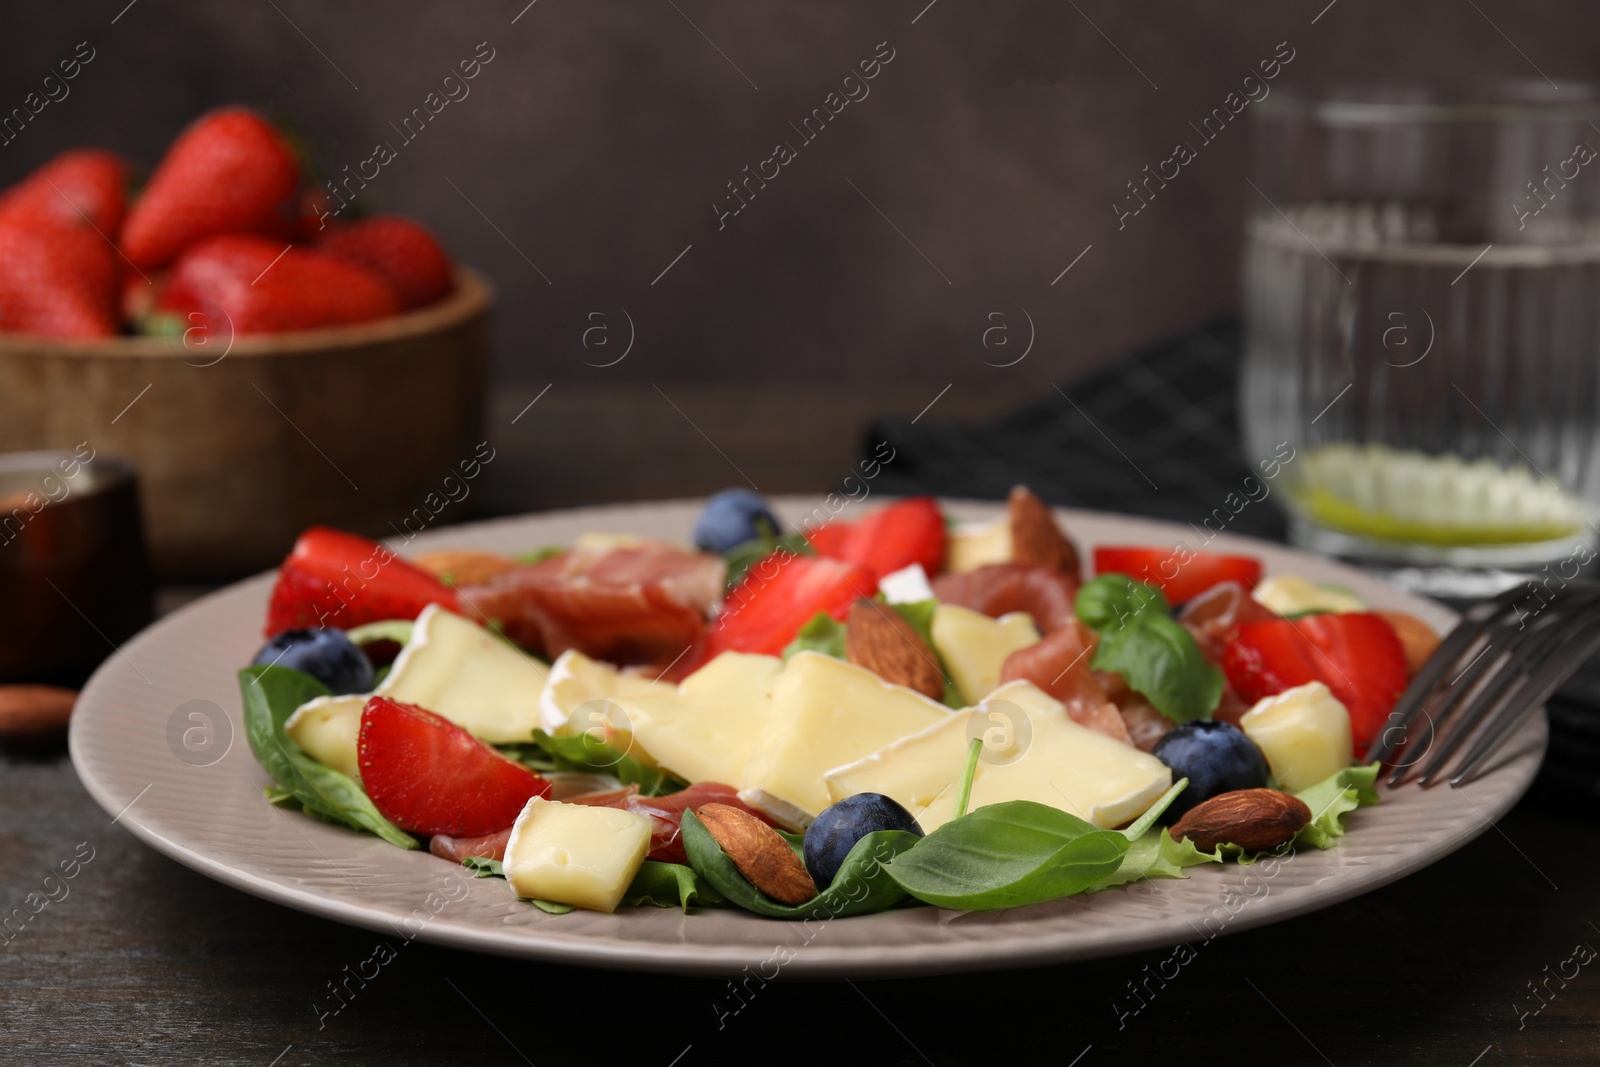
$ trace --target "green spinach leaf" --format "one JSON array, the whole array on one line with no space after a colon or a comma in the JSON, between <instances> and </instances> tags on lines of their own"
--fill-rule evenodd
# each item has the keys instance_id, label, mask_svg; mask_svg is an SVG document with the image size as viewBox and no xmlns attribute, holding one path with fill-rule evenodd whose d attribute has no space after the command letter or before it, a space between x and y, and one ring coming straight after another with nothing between
<instances>
[{"instance_id":1,"label":"green spinach leaf","mask_svg":"<svg viewBox=\"0 0 1600 1067\"><path fill-rule=\"evenodd\" d=\"M529 899L527 902L550 914L557 915L569 913L575 910L575 905L539 899Z\"/></svg>"},{"instance_id":2,"label":"green spinach leaf","mask_svg":"<svg viewBox=\"0 0 1600 1067\"><path fill-rule=\"evenodd\" d=\"M490 857L468 857L462 861L462 866L477 877L482 878L493 877L504 878L503 862Z\"/></svg>"},{"instance_id":3,"label":"green spinach leaf","mask_svg":"<svg viewBox=\"0 0 1600 1067\"><path fill-rule=\"evenodd\" d=\"M646 859L621 899L623 905L650 905L662 908L681 907L686 913L691 906L715 907L725 903L721 895L696 873L691 866Z\"/></svg>"},{"instance_id":4,"label":"green spinach leaf","mask_svg":"<svg viewBox=\"0 0 1600 1067\"><path fill-rule=\"evenodd\" d=\"M540 729L534 729L534 742L550 760L552 770L601 772L613 776L625 785L635 785L643 796L662 796L682 791L688 785L661 768L648 765L587 734L572 736L553 736ZM503 746L503 752L512 746Z\"/></svg>"},{"instance_id":5,"label":"green spinach leaf","mask_svg":"<svg viewBox=\"0 0 1600 1067\"><path fill-rule=\"evenodd\" d=\"M694 813L685 811L681 826L682 840L693 870L728 902L757 914L777 919L825 919L883 911L903 901L907 895L887 872L886 862L923 840L914 833L896 830L875 831L860 839L847 855L832 883L806 904L792 906L778 903L756 889L738 870ZM798 853L798 837L785 835Z\"/></svg>"},{"instance_id":6,"label":"green spinach leaf","mask_svg":"<svg viewBox=\"0 0 1600 1067\"><path fill-rule=\"evenodd\" d=\"M384 818L356 780L307 756L283 730L284 721L303 703L330 691L314 678L283 666L255 666L239 671L246 736L253 754L274 781L310 814L374 834L402 848L417 849L419 841Z\"/></svg>"},{"instance_id":7,"label":"green spinach leaf","mask_svg":"<svg viewBox=\"0 0 1600 1067\"><path fill-rule=\"evenodd\" d=\"M562 554L568 550L563 546L548 546L517 554L514 558L519 562L525 564L533 564Z\"/></svg>"},{"instance_id":8,"label":"green spinach leaf","mask_svg":"<svg viewBox=\"0 0 1600 1067\"><path fill-rule=\"evenodd\" d=\"M1031 801L1011 801L985 806L945 824L888 863L889 875L910 895L927 903L958 910L992 910L1048 901L1083 892L1115 872L1130 847L1127 836L1101 829L1067 812Z\"/></svg>"}]
</instances>

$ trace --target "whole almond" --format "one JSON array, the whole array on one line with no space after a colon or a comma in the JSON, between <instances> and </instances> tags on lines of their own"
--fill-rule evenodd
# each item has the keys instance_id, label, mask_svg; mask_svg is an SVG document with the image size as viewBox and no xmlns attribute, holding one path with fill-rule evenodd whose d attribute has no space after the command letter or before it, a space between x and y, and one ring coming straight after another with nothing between
<instances>
[{"instance_id":1,"label":"whole almond","mask_svg":"<svg viewBox=\"0 0 1600 1067\"><path fill-rule=\"evenodd\" d=\"M853 604L847 619L846 642L846 660L873 671L886 681L912 689L934 700L941 700L945 691L945 681L937 657L929 645L894 607L861 597Z\"/></svg>"},{"instance_id":2,"label":"whole almond","mask_svg":"<svg viewBox=\"0 0 1600 1067\"><path fill-rule=\"evenodd\" d=\"M65 733L77 695L74 690L42 685L0 685L0 741L19 744L37 744L59 740Z\"/></svg>"},{"instance_id":3,"label":"whole almond","mask_svg":"<svg viewBox=\"0 0 1600 1067\"><path fill-rule=\"evenodd\" d=\"M1382 611L1377 613L1392 626L1404 650L1408 678L1414 676L1440 645L1441 639L1429 625L1415 616L1405 613L1389 611Z\"/></svg>"},{"instance_id":4,"label":"whole almond","mask_svg":"<svg viewBox=\"0 0 1600 1067\"><path fill-rule=\"evenodd\" d=\"M1077 577L1081 571L1077 549L1057 524L1048 506L1026 486L1013 487L1008 500L1008 512L1012 538L1012 562L1050 567Z\"/></svg>"},{"instance_id":5,"label":"whole almond","mask_svg":"<svg viewBox=\"0 0 1600 1067\"><path fill-rule=\"evenodd\" d=\"M415 565L452 585L461 586L480 584L523 566L515 559L497 554L470 550L445 550L420 555L411 560Z\"/></svg>"},{"instance_id":6,"label":"whole almond","mask_svg":"<svg viewBox=\"0 0 1600 1067\"><path fill-rule=\"evenodd\" d=\"M1288 841L1311 820L1311 812L1307 805L1297 797L1274 789L1254 788L1223 793L1195 806L1169 829L1173 839L1188 839L1200 850L1212 851L1220 844L1232 844L1252 852L1270 849Z\"/></svg>"},{"instance_id":7,"label":"whole almond","mask_svg":"<svg viewBox=\"0 0 1600 1067\"><path fill-rule=\"evenodd\" d=\"M788 843L776 830L749 812L728 805L712 803L702 806L695 813L742 875L764 894L784 904L799 905L811 900L817 893L814 881Z\"/></svg>"}]
</instances>

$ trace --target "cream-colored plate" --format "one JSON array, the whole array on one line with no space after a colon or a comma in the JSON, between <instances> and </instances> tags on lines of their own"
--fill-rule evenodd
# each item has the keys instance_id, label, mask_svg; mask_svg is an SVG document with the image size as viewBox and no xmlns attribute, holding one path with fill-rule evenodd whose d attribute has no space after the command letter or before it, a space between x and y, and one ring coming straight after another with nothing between
<instances>
[{"instance_id":1,"label":"cream-colored plate","mask_svg":"<svg viewBox=\"0 0 1600 1067\"><path fill-rule=\"evenodd\" d=\"M590 966L716 975L752 972L812 977L942 973L1076 960L1192 941L1286 919L1366 892L1434 862L1483 832L1521 796L1537 772L1548 734L1543 713L1531 719L1487 774L1463 789L1403 787L1352 817L1353 829L1333 851L1301 853L1271 869L1203 866L1178 879L998 913L954 913L925 906L827 922L789 923L722 909L695 913L632 907L612 916L580 911L554 916L511 898L503 881L466 879L442 860L268 805L261 793L268 780L245 743L235 673L257 651L272 575L262 575L218 592L160 621L109 658L86 687L71 723L71 757L90 794L124 827L168 856L232 886L295 908L370 929L482 951ZM687 538L700 504L676 502L554 513L447 528L420 536L402 551L455 546L517 552L567 541L589 530ZM1209 548L1256 554L1271 572L1293 572L1352 588L1377 606L1411 611L1445 630L1454 620L1443 608L1393 590L1360 572L1272 544L1222 535ZM1192 526L1065 510L1060 516L1084 549L1103 542L1202 547ZM951 503L947 510L965 519L997 514L993 504ZM821 501L785 498L780 509L795 520ZM197 765L213 757L231 731L231 745L215 763ZM217 731L205 756L207 728Z\"/></svg>"}]
</instances>

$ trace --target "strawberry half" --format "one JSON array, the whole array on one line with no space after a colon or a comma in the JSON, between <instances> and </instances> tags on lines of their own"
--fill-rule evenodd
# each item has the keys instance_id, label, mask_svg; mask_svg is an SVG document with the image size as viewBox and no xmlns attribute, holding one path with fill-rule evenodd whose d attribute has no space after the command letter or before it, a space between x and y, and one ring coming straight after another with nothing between
<instances>
[{"instance_id":1,"label":"strawberry half","mask_svg":"<svg viewBox=\"0 0 1600 1067\"><path fill-rule=\"evenodd\" d=\"M286 630L324 626L347 629L373 621L416 618L427 605L435 603L459 611L458 594L431 574L394 555L387 547L357 535L315 526L303 533L282 565L270 601L265 633L268 638Z\"/></svg>"},{"instance_id":2,"label":"strawberry half","mask_svg":"<svg viewBox=\"0 0 1600 1067\"><path fill-rule=\"evenodd\" d=\"M1374 613L1328 613L1288 619L1241 623L1224 649L1222 666L1233 689L1248 703L1314 681L1322 681L1345 706L1350 716L1354 751L1360 754L1381 731L1394 704L1408 682L1404 650L1390 623Z\"/></svg>"},{"instance_id":3,"label":"strawberry half","mask_svg":"<svg viewBox=\"0 0 1600 1067\"><path fill-rule=\"evenodd\" d=\"M221 336L285 332L352 324L394 315L401 309L397 295L378 275L362 267L310 249L291 247L276 239L239 234L212 237L188 250L174 265L154 305L160 315L178 316L183 328L201 323Z\"/></svg>"},{"instance_id":4,"label":"strawberry half","mask_svg":"<svg viewBox=\"0 0 1600 1067\"><path fill-rule=\"evenodd\" d=\"M402 308L409 310L437 302L454 290L454 274L450 259L433 235L418 223L402 217L380 215L333 227L316 244L323 252L366 268L384 278L399 295Z\"/></svg>"},{"instance_id":5,"label":"strawberry half","mask_svg":"<svg viewBox=\"0 0 1600 1067\"><path fill-rule=\"evenodd\" d=\"M358 744L358 758L363 786L380 813L405 830L422 835L484 835L512 826L530 798L547 796L552 788L548 781L479 740L459 726L427 710L376 695L368 700L362 713Z\"/></svg>"},{"instance_id":6,"label":"strawberry half","mask_svg":"<svg viewBox=\"0 0 1600 1067\"><path fill-rule=\"evenodd\" d=\"M196 242L222 233L249 233L284 236L283 246L294 229L294 197L300 181L300 165L287 139L265 119L248 109L235 107L214 111L200 117L177 137L161 161L124 221L120 244L128 259L144 271L163 266Z\"/></svg>"},{"instance_id":7,"label":"strawberry half","mask_svg":"<svg viewBox=\"0 0 1600 1067\"><path fill-rule=\"evenodd\" d=\"M777 655L819 611L843 620L855 598L872 595L878 586L875 574L865 567L817 556L804 556L780 551L751 566L742 582L730 593L708 635L706 660L726 650Z\"/></svg>"},{"instance_id":8,"label":"strawberry half","mask_svg":"<svg viewBox=\"0 0 1600 1067\"><path fill-rule=\"evenodd\" d=\"M933 497L914 497L892 503L853 523L832 521L808 534L808 540L818 555L864 566L880 578L915 563L920 564L929 575L936 574L945 554L947 535L943 517Z\"/></svg>"},{"instance_id":9,"label":"strawberry half","mask_svg":"<svg viewBox=\"0 0 1600 1067\"><path fill-rule=\"evenodd\" d=\"M106 241L114 240L126 212L129 169L127 162L112 152L100 149L79 149L62 153L0 196L0 218L30 224L88 225L98 230Z\"/></svg>"}]
</instances>

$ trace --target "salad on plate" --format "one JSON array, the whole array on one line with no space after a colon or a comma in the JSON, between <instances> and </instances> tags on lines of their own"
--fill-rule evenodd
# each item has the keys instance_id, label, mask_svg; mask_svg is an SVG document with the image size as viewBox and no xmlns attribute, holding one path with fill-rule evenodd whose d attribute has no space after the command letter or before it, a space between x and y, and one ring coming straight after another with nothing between
<instances>
[{"instance_id":1,"label":"salad on plate","mask_svg":"<svg viewBox=\"0 0 1600 1067\"><path fill-rule=\"evenodd\" d=\"M910 905L973 911L1021 907L1295 848L1334 848L1356 808L1377 803L1376 766L1357 766L1409 678L1439 643L1429 625L1411 615L1372 611L1351 591L1264 570L1258 559L1161 546L1101 545L1086 557L1039 497L1019 486L994 522L950 523L934 499L920 496L789 532L760 495L733 489L710 498L687 545L599 531L514 557L466 549L402 558L385 545L324 527L305 531L281 567L269 602L265 645L240 675L248 743L269 777L266 800L504 880L517 897L549 913L634 907L735 908L778 919L854 916Z\"/></svg>"}]
</instances>

